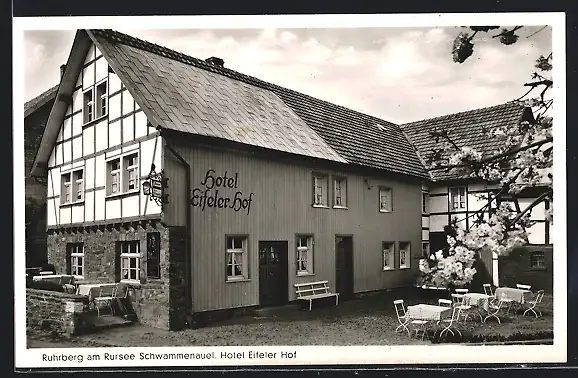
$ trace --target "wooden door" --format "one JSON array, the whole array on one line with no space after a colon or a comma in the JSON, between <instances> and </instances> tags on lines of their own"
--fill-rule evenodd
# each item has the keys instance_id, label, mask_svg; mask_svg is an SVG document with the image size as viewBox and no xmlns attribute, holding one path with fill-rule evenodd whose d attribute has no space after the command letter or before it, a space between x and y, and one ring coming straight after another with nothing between
<instances>
[{"instance_id":1,"label":"wooden door","mask_svg":"<svg viewBox=\"0 0 578 378\"><path fill-rule=\"evenodd\" d=\"M336 290L339 294L339 300L347 300L352 298L354 293L353 282L353 243L352 236L336 236L335 242L336 260Z\"/></svg>"},{"instance_id":2,"label":"wooden door","mask_svg":"<svg viewBox=\"0 0 578 378\"><path fill-rule=\"evenodd\" d=\"M288 301L288 241L259 241L259 299L260 307L267 307L285 305Z\"/></svg>"}]
</instances>

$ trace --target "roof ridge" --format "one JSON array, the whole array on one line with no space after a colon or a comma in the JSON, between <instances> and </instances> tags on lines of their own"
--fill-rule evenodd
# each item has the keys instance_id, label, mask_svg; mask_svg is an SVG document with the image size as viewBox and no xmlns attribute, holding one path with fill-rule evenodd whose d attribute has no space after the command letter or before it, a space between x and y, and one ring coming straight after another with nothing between
<instances>
[{"instance_id":1,"label":"roof ridge","mask_svg":"<svg viewBox=\"0 0 578 378\"><path fill-rule=\"evenodd\" d=\"M372 115L325 100L288 88L258 78L226 67L219 67L200 59L160 45L123 33L110 29L90 29L90 31L109 40L137 48L190 65L195 65L198 67L214 73L220 74L236 80L240 79L245 83L257 86L269 90L273 88L278 90L296 93L301 96L305 96L310 99L321 102L346 111L353 112L365 118L368 117L375 121L384 122L391 126L401 127L400 125Z\"/></svg>"},{"instance_id":2,"label":"roof ridge","mask_svg":"<svg viewBox=\"0 0 578 378\"><path fill-rule=\"evenodd\" d=\"M447 114L435 117L427 118L405 123L399 125L402 129L413 124L427 122L425 121L441 120L456 116L468 115L468 113L481 112L493 110L500 107L504 107L508 105L519 105L521 111L526 107L518 100L512 100L507 102L495 105L488 106L480 108L477 108L459 112Z\"/></svg>"}]
</instances>

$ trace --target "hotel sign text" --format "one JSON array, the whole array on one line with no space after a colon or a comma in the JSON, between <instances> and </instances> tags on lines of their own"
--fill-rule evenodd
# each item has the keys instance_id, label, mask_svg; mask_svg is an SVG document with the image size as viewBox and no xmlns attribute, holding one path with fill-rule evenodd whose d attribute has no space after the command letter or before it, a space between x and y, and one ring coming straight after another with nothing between
<instances>
[{"instance_id":1,"label":"hotel sign text","mask_svg":"<svg viewBox=\"0 0 578 378\"><path fill-rule=\"evenodd\" d=\"M254 194L252 191L247 197L243 192L238 190L238 172L231 176L225 171L223 175L217 175L216 170L210 169L206 171L201 187L194 188L192 192L191 205L195 207L199 207L202 212L207 208L226 208L234 210L236 212L244 210L249 214ZM235 189L235 192L229 191L226 189Z\"/></svg>"}]
</instances>

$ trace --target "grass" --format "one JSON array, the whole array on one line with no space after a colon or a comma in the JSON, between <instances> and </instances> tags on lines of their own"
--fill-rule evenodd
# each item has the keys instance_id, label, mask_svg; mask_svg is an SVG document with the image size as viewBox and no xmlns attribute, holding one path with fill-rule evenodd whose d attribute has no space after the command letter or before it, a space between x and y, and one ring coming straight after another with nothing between
<instances>
[{"instance_id":1,"label":"grass","mask_svg":"<svg viewBox=\"0 0 578 378\"><path fill-rule=\"evenodd\" d=\"M80 346L106 345L113 346L229 346L286 345L432 345L431 341L409 337L407 333L395 333L395 328L399 325L393 305L393 299L403 298L406 305L421 303L437 304L437 295L427 295L414 289L394 292L385 292L341 303L336 308L330 298L326 303L318 302L312 311L293 309L270 310L258 315L237 317L216 322L203 328L172 332L152 328L137 324L126 327L107 330L94 334L77 337L69 341ZM518 333L551 332L553 328L552 309L552 296L545 296L542 308L543 317L539 318L517 314L501 316L501 324L489 319L487 323L476 321L461 322L459 326L461 331L475 335L502 335L502 337ZM30 346L34 347L35 341L31 340Z\"/></svg>"}]
</instances>

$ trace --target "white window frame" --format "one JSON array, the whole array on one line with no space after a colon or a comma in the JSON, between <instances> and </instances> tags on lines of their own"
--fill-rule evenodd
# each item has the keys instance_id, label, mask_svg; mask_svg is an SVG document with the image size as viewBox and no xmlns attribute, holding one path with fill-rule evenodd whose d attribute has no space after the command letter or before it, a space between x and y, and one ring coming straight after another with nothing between
<instances>
[{"instance_id":1,"label":"white window frame","mask_svg":"<svg viewBox=\"0 0 578 378\"><path fill-rule=\"evenodd\" d=\"M379 211L380 212L384 213L388 213L393 212L393 192L392 188L383 186L380 186L378 191ZM382 193L384 192L388 192L389 194L389 207L387 208L383 208L382 205L383 205L382 200Z\"/></svg>"},{"instance_id":2,"label":"white window frame","mask_svg":"<svg viewBox=\"0 0 578 378\"><path fill-rule=\"evenodd\" d=\"M395 242L388 241L384 241L382 244L382 267L383 271L393 270L395 261Z\"/></svg>"},{"instance_id":3,"label":"white window frame","mask_svg":"<svg viewBox=\"0 0 578 378\"><path fill-rule=\"evenodd\" d=\"M125 194L133 194L139 192L140 182L140 173L139 164L140 158L138 149L117 155L106 160L106 197L112 197ZM129 172L135 171L135 189L128 189ZM118 191L113 193L112 189L114 176L118 176ZM112 170L112 163L118 160L119 164L118 169ZM134 155L134 164L128 165L129 158Z\"/></svg>"},{"instance_id":4,"label":"white window frame","mask_svg":"<svg viewBox=\"0 0 578 378\"><path fill-rule=\"evenodd\" d=\"M422 257L424 258L428 258L430 254L430 245L429 241L422 241Z\"/></svg>"},{"instance_id":5,"label":"white window frame","mask_svg":"<svg viewBox=\"0 0 578 378\"><path fill-rule=\"evenodd\" d=\"M227 235L225 239L226 247L225 263L226 281L231 282L245 280L249 280L248 269L248 235ZM236 244L230 242L241 239L241 246L237 246ZM240 273L237 273L234 268L240 266ZM231 274L229 274L229 266L231 266ZM228 262L231 256L231 264ZM240 259L237 258L240 254Z\"/></svg>"},{"instance_id":6,"label":"white window frame","mask_svg":"<svg viewBox=\"0 0 578 378\"><path fill-rule=\"evenodd\" d=\"M313 173L313 207L323 208L327 208L329 206L328 189L328 181L329 183L328 175L317 173ZM319 194L317 190L321 190L321 196L322 200L320 204L318 201ZM322 180L324 183L320 186L318 182Z\"/></svg>"},{"instance_id":7,"label":"white window frame","mask_svg":"<svg viewBox=\"0 0 578 378\"><path fill-rule=\"evenodd\" d=\"M70 267L71 269L70 274L76 278L74 279L83 279L85 272L85 264L84 243L73 243L73 246L71 246L70 261ZM81 263L79 265L78 261L79 257L81 259ZM78 271L79 267L81 270L80 275Z\"/></svg>"},{"instance_id":8,"label":"white window frame","mask_svg":"<svg viewBox=\"0 0 578 378\"><path fill-rule=\"evenodd\" d=\"M119 241L120 245L120 268L121 282L140 283L141 271L140 273L141 265L140 240L129 240L125 241ZM130 264L132 260L136 261L136 267L132 268ZM134 271L136 275L136 278L130 278L130 272ZM128 278L124 277L125 270L128 274ZM129 264L125 266L125 260ZM136 252L134 249L136 246Z\"/></svg>"},{"instance_id":9,"label":"white window frame","mask_svg":"<svg viewBox=\"0 0 578 378\"><path fill-rule=\"evenodd\" d=\"M61 173L61 190L60 197L61 205L67 205L81 203L84 201L85 194L84 179L84 167L79 169L74 169ZM81 198L79 199L76 198L79 190L78 187L81 186ZM79 172L82 172L82 178L77 178ZM66 198L66 193L70 194L68 200Z\"/></svg>"},{"instance_id":10,"label":"white window frame","mask_svg":"<svg viewBox=\"0 0 578 378\"><path fill-rule=\"evenodd\" d=\"M306 234L301 234L296 236L296 273L298 276L309 275L314 275L314 239L312 235ZM303 262L305 263L305 269L302 268ZM304 239L305 241L305 245L301 244ZM305 255L305 258L302 256Z\"/></svg>"},{"instance_id":11,"label":"white window frame","mask_svg":"<svg viewBox=\"0 0 578 378\"><path fill-rule=\"evenodd\" d=\"M125 193L139 191L139 157L138 152L131 152L123 156L123 173L127 174L123 181L122 188ZM131 172L134 172L134 188L129 189L130 177ZM134 155L134 164L130 165L129 166L128 162Z\"/></svg>"},{"instance_id":12,"label":"white window frame","mask_svg":"<svg viewBox=\"0 0 578 378\"><path fill-rule=\"evenodd\" d=\"M108 81L109 80L105 79L95 85L94 95L95 97L95 109L96 119L106 116L108 113L109 106L108 101ZM97 90L103 85L105 86L105 90L103 94L99 95ZM105 111L103 112L101 111L104 104Z\"/></svg>"},{"instance_id":13,"label":"white window frame","mask_svg":"<svg viewBox=\"0 0 578 378\"><path fill-rule=\"evenodd\" d=\"M449 187L449 194L450 208L452 211L461 210L465 210L467 207L467 195L465 186L458 187ZM454 196L458 200L454 202ZM457 207L453 206L457 201Z\"/></svg>"},{"instance_id":14,"label":"white window frame","mask_svg":"<svg viewBox=\"0 0 578 378\"><path fill-rule=\"evenodd\" d=\"M333 178L333 208L345 209L348 207L347 200L347 177L335 176ZM340 200L341 204L338 204L338 197ZM337 195L339 193L339 197ZM339 185L339 190L338 188Z\"/></svg>"},{"instance_id":15,"label":"white window frame","mask_svg":"<svg viewBox=\"0 0 578 378\"><path fill-rule=\"evenodd\" d=\"M407 241L401 241L403 242L399 242L399 268L402 269L406 269L410 268L411 250L411 243ZM402 256L405 262L402 265Z\"/></svg>"}]
</instances>

